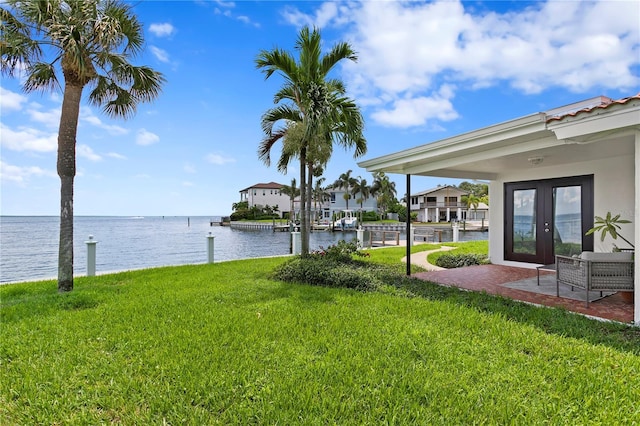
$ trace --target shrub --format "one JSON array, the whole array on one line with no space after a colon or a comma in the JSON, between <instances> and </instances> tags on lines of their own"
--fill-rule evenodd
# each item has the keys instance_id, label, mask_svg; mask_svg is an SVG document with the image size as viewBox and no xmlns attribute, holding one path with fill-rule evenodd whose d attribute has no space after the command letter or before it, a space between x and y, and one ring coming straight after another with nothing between
<instances>
[{"instance_id":1,"label":"shrub","mask_svg":"<svg viewBox=\"0 0 640 426\"><path fill-rule=\"evenodd\" d=\"M372 221L378 221L380 220L380 216L374 211L366 211L362 213L362 218L363 222Z\"/></svg>"},{"instance_id":2,"label":"shrub","mask_svg":"<svg viewBox=\"0 0 640 426\"><path fill-rule=\"evenodd\" d=\"M322 257L336 261L348 263L353 259L353 255L364 257L368 257L370 254L358 250L357 242L355 239L349 242L341 240L334 245L332 245L325 249L322 247L318 250L310 252L312 257Z\"/></svg>"},{"instance_id":3,"label":"shrub","mask_svg":"<svg viewBox=\"0 0 640 426\"><path fill-rule=\"evenodd\" d=\"M436 261L436 265L448 269L468 266L475 265L479 265L488 263L488 258L484 255L468 253L454 254L448 254L444 253Z\"/></svg>"},{"instance_id":4,"label":"shrub","mask_svg":"<svg viewBox=\"0 0 640 426\"><path fill-rule=\"evenodd\" d=\"M230 216L230 220L233 221L238 221L249 218L249 211L245 209L244 209L233 212Z\"/></svg>"},{"instance_id":5,"label":"shrub","mask_svg":"<svg viewBox=\"0 0 640 426\"><path fill-rule=\"evenodd\" d=\"M280 265L274 269L273 278L283 281L328 287L338 287L354 289L362 291L378 290L391 283L396 282L400 274L382 265L352 259L350 255L346 257L345 253L340 253L335 250L321 253L316 253L306 257L295 257Z\"/></svg>"}]
</instances>

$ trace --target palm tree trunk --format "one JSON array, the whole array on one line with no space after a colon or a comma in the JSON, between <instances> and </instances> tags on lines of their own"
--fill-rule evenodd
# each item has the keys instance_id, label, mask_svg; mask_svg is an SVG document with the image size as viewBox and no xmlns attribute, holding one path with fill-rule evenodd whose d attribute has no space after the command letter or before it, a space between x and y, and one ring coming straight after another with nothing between
<instances>
[{"instance_id":1,"label":"palm tree trunk","mask_svg":"<svg viewBox=\"0 0 640 426\"><path fill-rule=\"evenodd\" d=\"M64 92L58 136L57 171L61 181L59 254L58 265L58 292L65 292L73 290L73 222L74 218L73 207L74 180L76 172L76 136L81 98L83 86L66 83Z\"/></svg>"},{"instance_id":2,"label":"palm tree trunk","mask_svg":"<svg viewBox=\"0 0 640 426\"><path fill-rule=\"evenodd\" d=\"M309 167L308 172L307 195L307 201L308 207L307 212L308 216L307 217L308 235L310 236L311 230L311 218L312 196L313 173L313 165L311 164L307 167Z\"/></svg>"},{"instance_id":3,"label":"palm tree trunk","mask_svg":"<svg viewBox=\"0 0 640 426\"><path fill-rule=\"evenodd\" d=\"M309 251L309 235L307 225L307 218L306 211L307 207L306 198L306 149L302 147L300 154L300 187L301 209L301 255L304 257L308 255Z\"/></svg>"}]
</instances>

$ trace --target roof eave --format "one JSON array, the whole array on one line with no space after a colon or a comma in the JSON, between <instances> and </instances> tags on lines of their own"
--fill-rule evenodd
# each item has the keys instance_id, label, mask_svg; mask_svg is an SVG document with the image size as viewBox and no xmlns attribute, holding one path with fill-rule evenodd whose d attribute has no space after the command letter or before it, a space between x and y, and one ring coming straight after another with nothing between
<instances>
[{"instance_id":1,"label":"roof eave","mask_svg":"<svg viewBox=\"0 0 640 426\"><path fill-rule=\"evenodd\" d=\"M542 132L546 132L546 115L542 113L536 113L524 117L480 129L445 139L402 151L360 162L357 164L371 172L381 171L391 173L410 174L408 165L417 163L424 164L439 159L443 159L453 155L458 156L465 151L477 151L493 147L514 139L526 139Z\"/></svg>"}]
</instances>

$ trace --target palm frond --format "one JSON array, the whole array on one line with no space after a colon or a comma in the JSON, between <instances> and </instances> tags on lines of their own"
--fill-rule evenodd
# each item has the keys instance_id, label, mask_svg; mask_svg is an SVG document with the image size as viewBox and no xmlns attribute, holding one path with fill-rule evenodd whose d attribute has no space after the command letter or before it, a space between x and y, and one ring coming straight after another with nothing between
<instances>
[{"instance_id":1,"label":"palm frond","mask_svg":"<svg viewBox=\"0 0 640 426\"><path fill-rule=\"evenodd\" d=\"M284 128L269 134L263 139L259 145L258 150L258 155L259 159L265 163L265 165L270 166L271 160L270 154L273 146L286 135L286 129Z\"/></svg>"},{"instance_id":2,"label":"palm frond","mask_svg":"<svg viewBox=\"0 0 640 426\"><path fill-rule=\"evenodd\" d=\"M38 91L46 92L55 90L61 87L58 81L55 70L52 64L39 62L28 67L26 71L27 75L27 79L23 85L23 89L27 92Z\"/></svg>"}]
</instances>

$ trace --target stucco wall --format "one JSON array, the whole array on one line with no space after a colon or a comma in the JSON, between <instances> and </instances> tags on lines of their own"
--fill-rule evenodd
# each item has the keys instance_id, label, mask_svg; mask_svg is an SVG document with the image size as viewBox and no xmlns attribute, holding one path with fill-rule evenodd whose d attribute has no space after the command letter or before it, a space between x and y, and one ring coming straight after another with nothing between
<instances>
[{"instance_id":1,"label":"stucco wall","mask_svg":"<svg viewBox=\"0 0 640 426\"><path fill-rule=\"evenodd\" d=\"M609 211L613 214L621 214L623 218L634 221L635 213L635 169L633 156L623 156L594 161L549 167L545 167L541 165L521 170L515 173L500 175L497 180L491 182L489 186L489 197L490 201L489 254L492 263L524 267L528 265L504 260L504 182L513 182L594 174L594 215L603 216ZM611 251L614 241L609 237L600 243L599 236L594 238L594 251ZM623 225L620 233L634 244L634 223ZM617 239L617 245L621 247L625 246L624 241ZM537 265L531 264L532 269Z\"/></svg>"}]
</instances>

